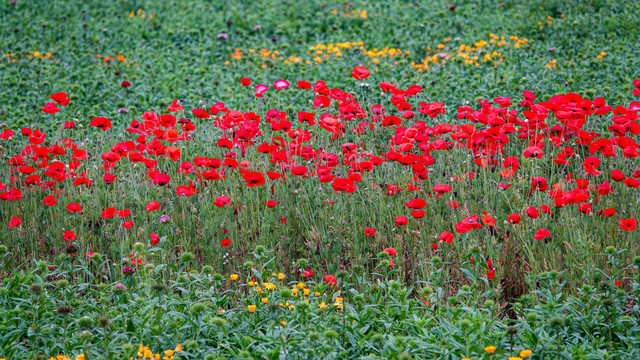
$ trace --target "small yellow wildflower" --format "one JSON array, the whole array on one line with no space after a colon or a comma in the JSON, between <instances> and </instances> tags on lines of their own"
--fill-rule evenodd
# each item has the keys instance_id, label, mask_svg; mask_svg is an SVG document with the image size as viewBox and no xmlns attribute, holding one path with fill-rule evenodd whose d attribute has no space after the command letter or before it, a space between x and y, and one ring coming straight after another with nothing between
<instances>
[{"instance_id":1,"label":"small yellow wildflower","mask_svg":"<svg viewBox=\"0 0 640 360\"><path fill-rule=\"evenodd\" d=\"M487 353L492 354L495 352L496 348L495 346L488 346L483 349L487 352Z\"/></svg>"},{"instance_id":2,"label":"small yellow wildflower","mask_svg":"<svg viewBox=\"0 0 640 360\"><path fill-rule=\"evenodd\" d=\"M327 307L326 303L324 301L320 303L319 306L320 309L323 309Z\"/></svg>"},{"instance_id":3,"label":"small yellow wildflower","mask_svg":"<svg viewBox=\"0 0 640 360\"><path fill-rule=\"evenodd\" d=\"M278 279L281 280L285 278L285 274L281 273L278 273Z\"/></svg>"},{"instance_id":4,"label":"small yellow wildflower","mask_svg":"<svg viewBox=\"0 0 640 360\"><path fill-rule=\"evenodd\" d=\"M247 307L249 312L251 313L255 312L256 308L256 305L248 305Z\"/></svg>"},{"instance_id":5,"label":"small yellow wildflower","mask_svg":"<svg viewBox=\"0 0 640 360\"><path fill-rule=\"evenodd\" d=\"M531 356L532 354L532 350L528 349L526 350L524 350L520 351L519 356L525 359Z\"/></svg>"},{"instance_id":6,"label":"small yellow wildflower","mask_svg":"<svg viewBox=\"0 0 640 360\"><path fill-rule=\"evenodd\" d=\"M261 301L264 305L265 304L268 302L268 298L264 297L266 298L262 298Z\"/></svg>"},{"instance_id":7,"label":"small yellow wildflower","mask_svg":"<svg viewBox=\"0 0 640 360\"><path fill-rule=\"evenodd\" d=\"M238 274L232 274L231 273L230 278L232 281L236 281L238 278Z\"/></svg>"}]
</instances>

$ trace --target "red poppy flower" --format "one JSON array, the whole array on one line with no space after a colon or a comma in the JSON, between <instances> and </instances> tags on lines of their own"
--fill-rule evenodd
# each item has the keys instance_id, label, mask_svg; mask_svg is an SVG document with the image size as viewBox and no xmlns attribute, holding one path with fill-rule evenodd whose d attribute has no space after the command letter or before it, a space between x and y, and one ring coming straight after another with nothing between
<instances>
[{"instance_id":1,"label":"red poppy flower","mask_svg":"<svg viewBox=\"0 0 640 360\"><path fill-rule=\"evenodd\" d=\"M479 215L472 215L455 224L455 228L456 232L461 233L465 233L470 231L473 229L477 229L482 227L482 224L478 223L479 219Z\"/></svg>"},{"instance_id":2,"label":"red poppy flower","mask_svg":"<svg viewBox=\"0 0 640 360\"><path fill-rule=\"evenodd\" d=\"M405 203L405 206L411 209L421 209L425 207L427 203L425 200L421 199L413 199L408 202Z\"/></svg>"},{"instance_id":3,"label":"red poppy flower","mask_svg":"<svg viewBox=\"0 0 640 360\"><path fill-rule=\"evenodd\" d=\"M241 82L242 86L250 86L251 84L251 79L249 78L243 77L242 79L241 77Z\"/></svg>"},{"instance_id":4,"label":"red poppy flower","mask_svg":"<svg viewBox=\"0 0 640 360\"><path fill-rule=\"evenodd\" d=\"M375 229L374 229L370 227L366 227L364 231L365 236L371 237L375 235Z\"/></svg>"},{"instance_id":5,"label":"red poppy flower","mask_svg":"<svg viewBox=\"0 0 640 360\"><path fill-rule=\"evenodd\" d=\"M151 242L153 246L157 245L160 240L160 237L155 233L151 233L150 236Z\"/></svg>"},{"instance_id":6,"label":"red poppy flower","mask_svg":"<svg viewBox=\"0 0 640 360\"><path fill-rule=\"evenodd\" d=\"M21 217L14 217L16 216L12 217L10 221L9 220L8 228L12 228L18 226L22 224Z\"/></svg>"},{"instance_id":7,"label":"red poppy flower","mask_svg":"<svg viewBox=\"0 0 640 360\"><path fill-rule=\"evenodd\" d=\"M413 210L412 212L411 210L411 214L414 218L418 219L422 218L427 213L423 210Z\"/></svg>"},{"instance_id":8,"label":"red poppy flower","mask_svg":"<svg viewBox=\"0 0 640 360\"><path fill-rule=\"evenodd\" d=\"M150 201L146 206L146 211L153 211L158 210L161 208L161 204L159 202L155 201Z\"/></svg>"},{"instance_id":9,"label":"red poppy flower","mask_svg":"<svg viewBox=\"0 0 640 360\"><path fill-rule=\"evenodd\" d=\"M311 87L311 83L308 82L303 80L301 80L297 82L297 88L302 89L310 89Z\"/></svg>"},{"instance_id":10,"label":"red poppy flower","mask_svg":"<svg viewBox=\"0 0 640 360\"><path fill-rule=\"evenodd\" d=\"M127 88L131 86L131 83L128 81L125 80L121 82L121 87Z\"/></svg>"},{"instance_id":11,"label":"red poppy flower","mask_svg":"<svg viewBox=\"0 0 640 360\"><path fill-rule=\"evenodd\" d=\"M400 225L407 225L408 223L408 218L404 216L399 216L395 218L395 225L396 227Z\"/></svg>"},{"instance_id":12,"label":"red poppy flower","mask_svg":"<svg viewBox=\"0 0 640 360\"><path fill-rule=\"evenodd\" d=\"M82 209L79 204L75 203L69 203L65 208L70 212L76 212L81 213L83 212ZM115 211L115 208L114 209Z\"/></svg>"},{"instance_id":13,"label":"red poppy flower","mask_svg":"<svg viewBox=\"0 0 640 360\"><path fill-rule=\"evenodd\" d=\"M101 216L104 219L108 219L113 217L116 213L116 208L114 207L108 207L103 210Z\"/></svg>"},{"instance_id":14,"label":"red poppy flower","mask_svg":"<svg viewBox=\"0 0 640 360\"><path fill-rule=\"evenodd\" d=\"M534 219L538 218L540 214L539 213L537 209L533 206L531 206L526 210L526 214L531 218Z\"/></svg>"},{"instance_id":15,"label":"red poppy flower","mask_svg":"<svg viewBox=\"0 0 640 360\"><path fill-rule=\"evenodd\" d=\"M360 80L368 78L370 76L370 72L369 71L366 67L362 66L356 66L351 73L352 77L353 77L357 80Z\"/></svg>"},{"instance_id":16,"label":"red poppy flower","mask_svg":"<svg viewBox=\"0 0 640 360\"><path fill-rule=\"evenodd\" d=\"M486 211L483 211L482 223L489 226L495 226L496 222L492 215L486 213Z\"/></svg>"},{"instance_id":17,"label":"red poppy flower","mask_svg":"<svg viewBox=\"0 0 640 360\"><path fill-rule=\"evenodd\" d=\"M57 92L51 95L50 94L50 98L56 102L59 105L65 106L69 104L70 100L68 98L68 94L67 94L63 92Z\"/></svg>"},{"instance_id":18,"label":"red poppy flower","mask_svg":"<svg viewBox=\"0 0 640 360\"><path fill-rule=\"evenodd\" d=\"M127 229L130 229L134 225L133 221L129 221L131 220L127 221L126 221L122 223L122 226Z\"/></svg>"},{"instance_id":19,"label":"red poppy flower","mask_svg":"<svg viewBox=\"0 0 640 360\"><path fill-rule=\"evenodd\" d=\"M76 239L77 237L77 235L72 231L65 231L63 234L63 236L64 240L68 241L72 241Z\"/></svg>"},{"instance_id":20,"label":"red poppy flower","mask_svg":"<svg viewBox=\"0 0 640 360\"><path fill-rule=\"evenodd\" d=\"M222 247L226 247L230 246L231 240L229 239L225 239L221 240L221 245Z\"/></svg>"},{"instance_id":21,"label":"red poppy flower","mask_svg":"<svg viewBox=\"0 0 640 360\"><path fill-rule=\"evenodd\" d=\"M382 251L387 253L391 256L395 256L397 253L396 249L392 247L388 247L390 248L386 248Z\"/></svg>"},{"instance_id":22,"label":"red poppy flower","mask_svg":"<svg viewBox=\"0 0 640 360\"><path fill-rule=\"evenodd\" d=\"M512 213L507 219L508 222L512 224L517 224L520 222L521 218L519 214L515 213Z\"/></svg>"},{"instance_id":23,"label":"red poppy flower","mask_svg":"<svg viewBox=\"0 0 640 360\"><path fill-rule=\"evenodd\" d=\"M611 208L607 208L605 209L604 210L604 214L606 217L610 217L614 215L616 213L616 209Z\"/></svg>"},{"instance_id":24,"label":"red poppy flower","mask_svg":"<svg viewBox=\"0 0 640 360\"><path fill-rule=\"evenodd\" d=\"M551 234L549 230L547 229L538 229L534 237L535 240L542 240L546 238L550 238L551 236Z\"/></svg>"},{"instance_id":25,"label":"red poppy flower","mask_svg":"<svg viewBox=\"0 0 640 360\"><path fill-rule=\"evenodd\" d=\"M206 119L210 118L210 117L209 113L205 110L201 109L193 109L192 112L195 117L201 119Z\"/></svg>"},{"instance_id":26,"label":"red poppy flower","mask_svg":"<svg viewBox=\"0 0 640 360\"><path fill-rule=\"evenodd\" d=\"M303 277L309 277L313 275L314 274L313 270L305 270L302 274Z\"/></svg>"},{"instance_id":27,"label":"red poppy flower","mask_svg":"<svg viewBox=\"0 0 640 360\"><path fill-rule=\"evenodd\" d=\"M448 206L452 209L456 209L460 207L461 206L458 201L454 200L450 200L449 202L448 200Z\"/></svg>"},{"instance_id":28,"label":"red poppy flower","mask_svg":"<svg viewBox=\"0 0 640 360\"><path fill-rule=\"evenodd\" d=\"M259 172L245 172L243 176L244 181L246 182L246 186L251 187L255 187L263 185L265 181L263 174Z\"/></svg>"},{"instance_id":29,"label":"red poppy flower","mask_svg":"<svg viewBox=\"0 0 640 360\"><path fill-rule=\"evenodd\" d=\"M451 244L453 240L453 234L449 232L442 232L440 235L439 241L442 242L444 242L448 244Z\"/></svg>"},{"instance_id":30,"label":"red poppy flower","mask_svg":"<svg viewBox=\"0 0 640 360\"><path fill-rule=\"evenodd\" d=\"M111 129L112 129L111 123L110 119L109 119L105 117L96 117L90 122L89 126L96 127L100 129L101 131L105 131Z\"/></svg>"},{"instance_id":31,"label":"red poppy flower","mask_svg":"<svg viewBox=\"0 0 640 360\"><path fill-rule=\"evenodd\" d=\"M229 197L225 196L219 196L215 198L214 205L219 208L223 207L223 206L228 204L230 206L231 199Z\"/></svg>"},{"instance_id":32,"label":"red poppy flower","mask_svg":"<svg viewBox=\"0 0 640 360\"><path fill-rule=\"evenodd\" d=\"M51 114L56 113L60 111L61 110L57 108L55 103L51 102L47 102L44 107L41 108L42 111L46 113Z\"/></svg>"},{"instance_id":33,"label":"red poppy flower","mask_svg":"<svg viewBox=\"0 0 640 360\"><path fill-rule=\"evenodd\" d=\"M55 197L54 195L47 195L43 200L44 204L48 206L54 206L58 201Z\"/></svg>"},{"instance_id":34,"label":"red poppy flower","mask_svg":"<svg viewBox=\"0 0 640 360\"><path fill-rule=\"evenodd\" d=\"M332 275L325 275L323 278L324 281L331 286L332 286L336 285L337 281L337 279Z\"/></svg>"},{"instance_id":35,"label":"red poppy flower","mask_svg":"<svg viewBox=\"0 0 640 360\"><path fill-rule=\"evenodd\" d=\"M487 259L487 279L491 280L494 279L495 275L495 271L492 265L492 263L490 259Z\"/></svg>"},{"instance_id":36,"label":"red poppy flower","mask_svg":"<svg viewBox=\"0 0 640 360\"><path fill-rule=\"evenodd\" d=\"M451 191L452 191L452 189L449 185L443 184L438 184L432 188L433 191L437 193L436 198L437 200L439 196Z\"/></svg>"},{"instance_id":37,"label":"red poppy flower","mask_svg":"<svg viewBox=\"0 0 640 360\"><path fill-rule=\"evenodd\" d=\"M271 208L275 207L278 203L277 201L273 200L269 200L264 204L268 207Z\"/></svg>"},{"instance_id":38,"label":"red poppy flower","mask_svg":"<svg viewBox=\"0 0 640 360\"><path fill-rule=\"evenodd\" d=\"M628 219L621 219L619 223L620 227L625 231L630 231L628 232L635 230L637 226L637 220L634 218L630 218Z\"/></svg>"}]
</instances>

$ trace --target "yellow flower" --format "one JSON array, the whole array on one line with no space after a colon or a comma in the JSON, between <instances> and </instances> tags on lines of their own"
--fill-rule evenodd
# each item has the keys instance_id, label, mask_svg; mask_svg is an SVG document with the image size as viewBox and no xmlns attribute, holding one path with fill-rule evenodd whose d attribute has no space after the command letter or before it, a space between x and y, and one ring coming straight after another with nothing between
<instances>
[{"instance_id":1,"label":"yellow flower","mask_svg":"<svg viewBox=\"0 0 640 360\"><path fill-rule=\"evenodd\" d=\"M301 290L306 288L306 285L302 282L301 282L297 284L296 287Z\"/></svg>"},{"instance_id":2,"label":"yellow flower","mask_svg":"<svg viewBox=\"0 0 640 360\"><path fill-rule=\"evenodd\" d=\"M518 357L509 357L509 359L507 360L523 360L522 358Z\"/></svg>"},{"instance_id":3,"label":"yellow flower","mask_svg":"<svg viewBox=\"0 0 640 360\"><path fill-rule=\"evenodd\" d=\"M310 290L308 289L304 289L303 292L305 296L308 296L310 294Z\"/></svg>"},{"instance_id":4,"label":"yellow flower","mask_svg":"<svg viewBox=\"0 0 640 360\"><path fill-rule=\"evenodd\" d=\"M281 273L278 274L278 279L281 280L285 278L285 274Z\"/></svg>"},{"instance_id":5,"label":"yellow flower","mask_svg":"<svg viewBox=\"0 0 640 360\"><path fill-rule=\"evenodd\" d=\"M272 283L265 283L264 286L267 290L272 290L276 289L276 285Z\"/></svg>"},{"instance_id":6,"label":"yellow flower","mask_svg":"<svg viewBox=\"0 0 640 360\"><path fill-rule=\"evenodd\" d=\"M463 358L460 360L472 360L469 358Z\"/></svg>"},{"instance_id":7,"label":"yellow flower","mask_svg":"<svg viewBox=\"0 0 640 360\"><path fill-rule=\"evenodd\" d=\"M519 356L525 359L531 356L532 354L532 350L528 349L526 350L524 350L520 351Z\"/></svg>"},{"instance_id":8,"label":"yellow flower","mask_svg":"<svg viewBox=\"0 0 640 360\"><path fill-rule=\"evenodd\" d=\"M324 301L320 303L319 306L320 309L323 309L327 307L326 303Z\"/></svg>"},{"instance_id":9,"label":"yellow flower","mask_svg":"<svg viewBox=\"0 0 640 360\"><path fill-rule=\"evenodd\" d=\"M36 50L33 54L34 57L40 57L41 54L37 51Z\"/></svg>"},{"instance_id":10,"label":"yellow flower","mask_svg":"<svg viewBox=\"0 0 640 360\"><path fill-rule=\"evenodd\" d=\"M282 327L286 327L287 325L288 324L284 321L279 322L284 326Z\"/></svg>"},{"instance_id":11,"label":"yellow flower","mask_svg":"<svg viewBox=\"0 0 640 360\"><path fill-rule=\"evenodd\" d=\"M315 292L315 296L321 296L321 293L319 292Z\"/></svg>"},{"instance_id":12,"label":"yellow flower","mask_svg":"<svg viewBox=\"0 0 640 360\"><path fill-rule=\"evenodd\" d=\"M231 273L230 278L232 281L236 281L238 278L238 274L232 274Z\"/></svg>"},{"instance_id":13,"label":"yellow flower","mask_svg":"<svg viewBox=\"0 0 640 360\"><path fill-rule=\"evenodd\" d=\"M255 284L253 281L249 281L248 284L249 287L253 287Z\"/></svg>"},{"instance_id":14,"label":"yellow flower","mask_svg":"<svg viewBox=\"0 0 640 360\"><path fill-rule=\"evenodd\" d=\"M164 351L165 355L169 356L173 356L174 354L174 350L166 350Z\"/></svg>"},{"instance_id":15,"label":"yellow flower","mask_svg":"<svg viewBox=\"0 0 640 360\"><path fill-rule=\"evenodd\" d=\"M268 302L268 298L264 297L266 298L262 298L261 301L264 305L265 304Z\"/></svg>"},{"instance_id":16,"label":"yellow flower","mask_svg":"<svg viewBox=\"0 0 640 360\"><path fill-rule=\"evenodd\" d=\"M296 307L292 304L288 306L289 311L290 310L294 310L295 308Z\"/></svg>"},{"instance_id":17,"label":"yellow flower","mask_svg":"<svg viewBox=\"0 0 640 360\"><path fill-rule=\"evenodd\" d=\"M495 352L496 348L495 346L488 346L483 349L487 352L487 353L492 354Z\"/></svg>"},{"instance_id":18,"label":"yellow flower","mask_svg":"<svg viewBox=\"0 0 640 360\"><path fill-rule=\"evenodd\" d=\"M175 352L181 352L183 349L184 348L180 345L182 344L177 344L175 350Z\"/></svg>"},{"instance_id":19,"label":"yellow flower","mask_svg":"<svg viewBox=\"0 0 640 360\"><path fill-rule=\"evenodd\" d=\"M297 296L298 294L298 290L297 288L293 288L291 291L293 295L293 296Z\"/></svg>"},{"instance_id":20,"label":"yellow flower","mask_svg":"<svg viewBox=\"0 0 640 360\"><path fill-rule=\"evenodd\" d=\"M247 307L249 312L251 313L255 312L256 308L256 305L248 305Z\"/></svg>"}]
</instances>

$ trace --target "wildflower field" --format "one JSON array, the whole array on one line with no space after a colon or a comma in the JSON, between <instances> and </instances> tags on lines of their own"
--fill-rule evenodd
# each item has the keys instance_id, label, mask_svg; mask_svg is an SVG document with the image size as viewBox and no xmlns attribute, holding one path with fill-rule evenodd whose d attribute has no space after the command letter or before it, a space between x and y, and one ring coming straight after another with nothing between
<instances>
[{"instance_id":1,"label":"wildflower field","mask_svg":"<svg viewBox=\"0 0 640 360\"><path fill-rule=\"evenodd\" d=\"M208 359L432 359L455 360L640 359L640 153L640 77L639 2L629 0L509 1L466 0L386 1L64 1L17 0L0 3L0 359Z\"/></svg>"}]
</instances>

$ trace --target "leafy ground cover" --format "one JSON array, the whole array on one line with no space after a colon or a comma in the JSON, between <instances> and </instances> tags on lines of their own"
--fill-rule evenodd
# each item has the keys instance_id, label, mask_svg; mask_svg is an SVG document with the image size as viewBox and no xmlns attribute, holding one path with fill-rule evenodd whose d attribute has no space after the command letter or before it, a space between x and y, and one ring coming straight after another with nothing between
<instances>
[{"instance_id":1,"label":"leafy ground cover","mask_svg":"<svg viewBox=\"0 0 640 360\"><path fill-rule=\"evenodd\" d=\"M18 1L1 4L0 119L0 241L0 299L0 356L8 359L73 358L85 359L146 358L277 358L608 359L637 358L640 347L638 309L640 251L637 225L640 209L638 148L640 93L635 25L640 4L631 1L461 2L263 2L60 2Z\"/></svg>"}]
</instances>

